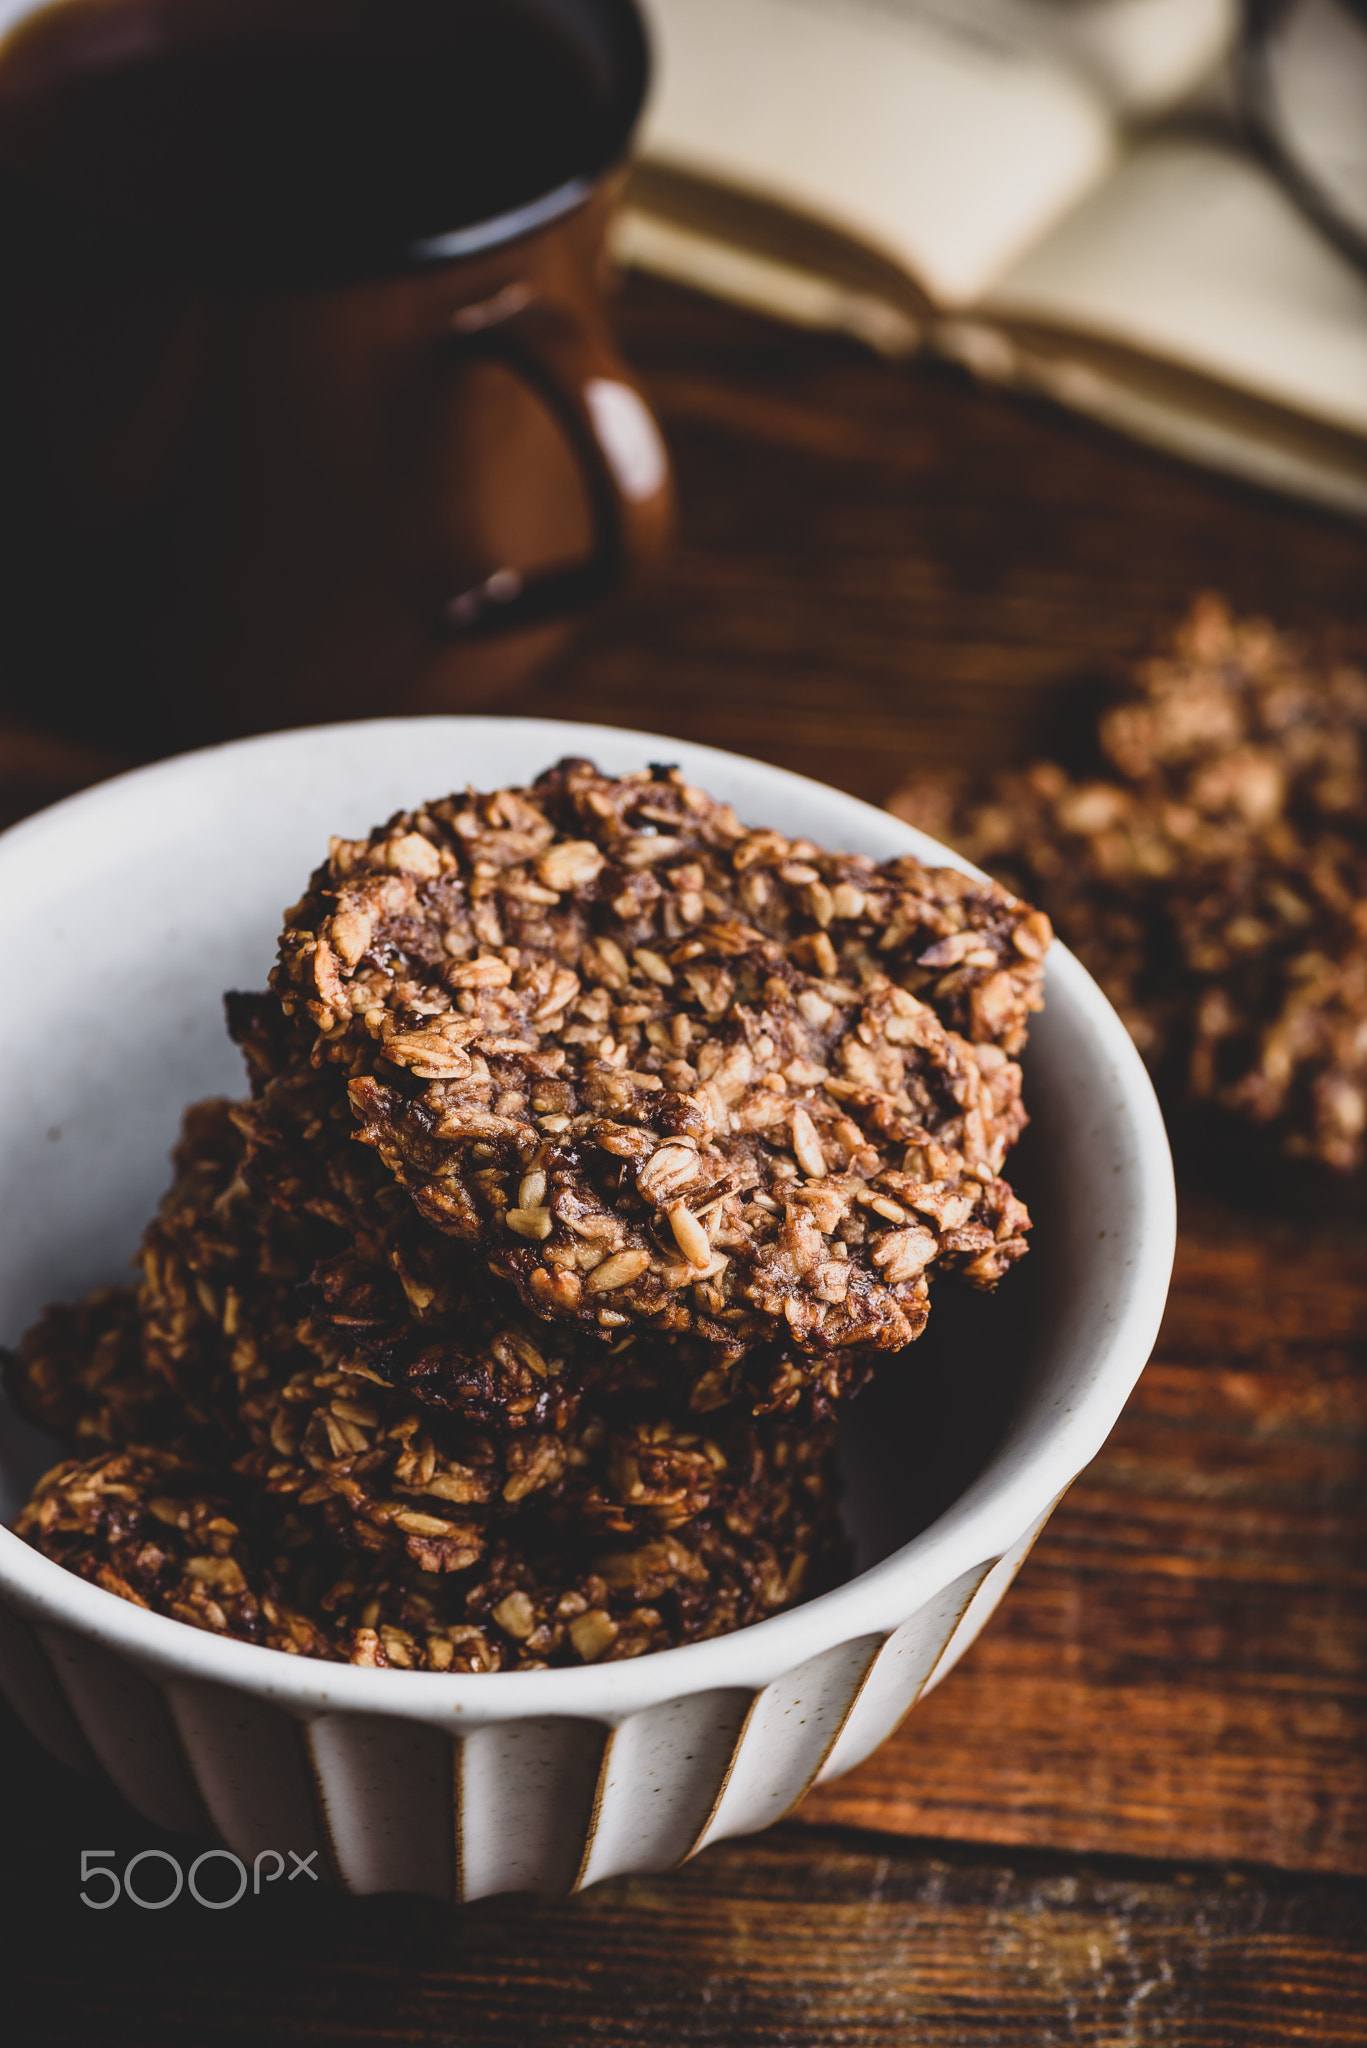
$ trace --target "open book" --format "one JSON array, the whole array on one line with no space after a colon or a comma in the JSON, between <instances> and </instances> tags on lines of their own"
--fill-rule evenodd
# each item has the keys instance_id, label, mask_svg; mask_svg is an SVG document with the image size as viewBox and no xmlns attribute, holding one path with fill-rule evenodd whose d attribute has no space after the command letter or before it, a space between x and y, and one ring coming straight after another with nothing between
<instances>
[{"instance_id":1,"label":"open book","mask_svg":"<svg viewBox=\"0 0 1367 2048\"><path fill-rule=\"evenodd\" d=\"M981 376L1037 390L1141 438L1279 489L1367 516L1367 275L1337 252L1241 139L1213 90L1234 36L1233 0L644 0L656 48L656 86L617 239L622 260L805 324L846 329L891 354L927 348L965 363Z\"/></svg>"}]
</instances>

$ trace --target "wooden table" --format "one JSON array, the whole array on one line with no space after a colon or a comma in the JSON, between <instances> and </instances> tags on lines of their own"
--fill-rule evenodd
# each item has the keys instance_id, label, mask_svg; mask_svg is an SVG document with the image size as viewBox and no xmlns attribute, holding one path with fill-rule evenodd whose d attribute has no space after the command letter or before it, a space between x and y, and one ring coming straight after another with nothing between
<instances>
[{"instance_id":1,"label":"wooden table","mask_svg":"<svg viewBox=\"0 0 1367 2048\"><path fill-rule=\"evenodd\" d=\"M676 1877L611 1882L571 1902L490 1901L453 1916L424 1901L271 1895L217 1917L183 1899L164 1914L80 1906L79 1848L139 1849L161 1839L115 1800L70 1779L15 1730L1 1748L6 1827L0 1863L7 2039L199 2048L225 2043L536 2042L819 2048L876 2043L1214 2047L1367 2041L1367 1512L1367 1239L1360 1193L1282 1209L1272 1188L1229 1187L1200 1162L1186 1172L1175 1286L1156 1355L1109 1444L1067 1497L1000 1613L958 1670L880 1753L768 1836L711 1849ZM668 428L680 475L683 531L669 563L509 709L657 728L769 758L879 801L911 769L1007 761L1052 744L1095 679L1206 586L1285 622L1367 619L1367 542L1360 530L1183 469L1050 411L636 281L623 296L622 328ZM57 739L0 734L0 801L14 814L100 772L100 759Z\"/></svg>"}]
</instances>

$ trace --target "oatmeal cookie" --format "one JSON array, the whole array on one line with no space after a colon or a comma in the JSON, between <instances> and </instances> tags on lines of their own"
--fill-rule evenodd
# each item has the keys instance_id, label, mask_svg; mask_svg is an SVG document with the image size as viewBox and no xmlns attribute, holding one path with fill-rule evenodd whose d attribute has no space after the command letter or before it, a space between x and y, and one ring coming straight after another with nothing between
<instances>
[{"instance_id":1,"label":"oatmeal cookie","mask_svg":"<svg viewBox=\"0 0 1367 2048\"><path fill-rule=\"evenodd\" d=\"M484 1298L447 1304L450 1320L419 1317L410 1292L430 1310L410 1259L402 1286L390 1268L366 1272L356 1246L311 1271L300 1260L300 1217L254 1199L241 1173L244 1146L229 1104L194 1107L177 1150L177 1176L144 1243L139 1290L104 1290L77 1309L50 1310L24 1344L14 1377L28 1414L80 1450L138 1442L235 1470L257 1499L293 1502L320 1539L404 1559L427 1571L463 1571L485 1554L498 1528L527 1501L554 1502L560 1523L628 1530L643 1521L662 1529L728 1502L737 1460L733 1392L742 1388L741 1410L816 1418L863 1379L865 1363L836 1356L817 1375L774 1346L726 1366L713 1349L689 1339L652 1344L631 1333L611 1344L566 1334L562 1356ZM721 1411L702 1424L669 1410L689 1401ZM411 1231L424 1229L401 1195L396 1198Z\"/></svg>"},{"instance_id":2,"label":"oatmeal cookie","mask_svg":"<svg viewBox=\"0 0 1367 2048\"><path fill-rule=\"evenodd\" d=\"M270 1517L236 1485L168 1451L138 1446L57 1467L43 1479L15 1522L15 1531L41 1553L122 1598L223 1636L326 1659L439 1671L543 1668L550 1663L613 1661L744 1626L836 1582L847 1556L838 1518L828 1430L769 1441L754 1432L724 1509L712 1504L692 1518L618 1535L612 1519L584 1533L541 1524L501 1536L480 1556L479 1569L433 1574L405 1559L333 1546L295 1512Z\"/></svg>"},{"instance_id":3,"label":"oatmeal cookie","mask_svg":"<svg viewBox=\"0 0 1367 2048\"><path fill-rule=\"evenodd\" d=\"M964 793L914 784L890 799L893 810L951 842L1041 904L1114 1002L1169 1099L1217 1106L1285 1152L1346 1172L1362 1164L1367 1129L1367 677L1360 666L1255 620L1236 620L1218 600L1200 600L1165 651L1136 667L1122 696L1100 718L1096 739L1111 773L1079 780L1051 761L999 776L986 788Z\"/></svg>"},{"instance_id":4,"label":"oatmeal cookie","mask_svg":"<svg viewBox=\"0 0 1367 2048\"><path fill-rule=\"evenodd\" d=\"M131 1287L99 1288L75 1305L55 1304L46 1308L13 1352L0 1353L6 1390L23 1419L85 1456L134 1442L170 1443L182 1433L182 1412L169 1387L148 1373L144 1359L137 1291Z\"/></svg>"},{"instance_id":5,"label":"oatmeal cookie","mask_svg":"<svg viewBox=\"0 0 1367 2048\"><path fill-rule=\"evenodd\" d=\"M192 1105L173 1154L173 1182L144 1234L137 1261L142 1273L137 1287L98 1289L75 1307L51 1306L3 1362L8 1391L25 1417L82 1453L140 1442L213 1462L243 1447L239 1421L242 1389L255 1379L283 1378L308 1360L295 1341L300 1291L318 1259L335 1246L335 1235L310 1227L310 1218L278 1215L252 1197L240 1176L244 1147L225 1100Z\"/></svg>"},{"instance_id":6,"label":"oatmeal cookie","mask_svg":"<svg viewBox=\"0 0 1367 2048\"><path fill-rule=\"evenodd\" d=\"M303 1574L315 1573L304 1598L310 1612L324 1613L353 1662L427 1669L535 1669L550 1664L614 1661L740 1628L837 1584L849 1561L838 1515L829 1426L813 1434L752 1432L747 1465L735 1478L729 1502L664 1530L639 1527L628 1537L602 1530L586 1537L547 1523L502 1535L473 1572L446 1578L388 1562L354 1558L330 1585L317 1581L315 1548L303 1547Z\"/></svg>"},{"instance_id":7,"label":"oatmeal cookie","mask_svg":"<svg viewBox=\"0 0 1367 2048\"><path fill-rule=\"evenodd\" d=\"M536 1088L506 1089L485 1048L531 1029L520 970L484 1001L472 1049L407 1066L405 1034L347 1046L350 1098L362 1135L436 1229L473 1246L533 1314L613 1330L643 1318L659 1329L749 1342L782 1321L800 1349L901 1348L921 1333L927 1310L926 1269L938 1263L988 1286L1024 1251L1028 1216L997 1171L1023 1123L1018 1068L994 1047L972 1048L908 993L882 977L859 988L787 973L776 947L735 949L729 932L692 962L695 981L681 997L652 986L641 1002L671 1035L665 1047L646 1041L629 1067L606 1038L585 1046L573 1022L560 1037L556 1100L569 1108L538 1116Z\"/></svg>"},{"instance_id":8,"label":"oatmeal cookie","mask_svg":"<svg viewBox=\"0 0 1367 2048\"><path fill-rule=\"evenodd\" d=\"M337 1655L324 1630L290 1606L244 1536L242 1495L226 1487L223 1476L166 1449L132 1446L85 1461L66 1461L45 1475L14 1522L15 1531L44 1555L123 1599L215 1633L300 1654L328 1657Z\"/></svg>"},{"instance_id":9,"label":"oatmeal cookie","mask_svg":"<svg viewBox=\"0 0 1367 2048\"><path fill-rule=\"evenodd\" d=\"M618 778L603 777L588 761L569 759L525 789L456 794L394 817L363 840L338 840L286 922L281 993L345 1012L356 1005L339 993L359 976L385 1005L411 980L419 999L428 988L476 985L452 977L452 965L509 948L547 956L577 974L586 945L606 936L648 980L656 970L635 958L641 950L665 963L710 923L741 923L780 943L788 959L819 976L859 981L876 969L931 1003L944 1022L972 1040L1020 1052L1030 1012L1040 1008L1047 930L1031 908L989 883L903 856L881 863L739 824L733 812L665 767ZM549 1016L569 998L553 981L543 998ZM589 980L613 992L611 975L590 974Z\"/></svg>"},{"instance_id":10,"label":"oatmeal cookie","mask_svg":"<svg viewBox=\"0 0 1367 2048\"><path fill-rule=\"evenodd\" d=\"M828 1428L779 1419L759 1422L730 1413L705 1420L668 1414L641 1393L576 1405L558 1429L529 1430L499 1438L419 1408L409 1396L355 1369L301 1373L274 1396L267 1435L235 1464L255 1496L294 1503L298 1522L339 1545L437 1573L463 1572L485 1555L499 1535L536 1517L574 1540L594 1531L625 1534L667 1531L708 1511L732 1517L768 1461L789 1464L799 1444L828 1441Z\"/></svg>"},{"instance_id":11,"label":"oatmeal cookie","mask_svg":"<svg viewBox=\"0 0 1367 2048\"><path fill-rule=\"evenodd\" d=\"M361 1134L438 1230L472 1246L535 1315L611 1330L643 1318L662 1331L698 1330L717 1342L748 1342L781 1317L801 1349L902 1348L924 1327L927 1268L936 1263L990 1286L1023 1250L1028 1218L999 1173L1024 1120L1015 1050L1037 993L1048 924L1026 906L947 871L866 868L866 885L782 878L801 863L707 807L691 839L621 826L688 810L689 793L671 777L608 783L580 764L565 764L545 789L548 810L574 797L620 861L589 841L561 841L530 791L430 806L361 843L337 844L283 936L274 986L313 1060L342 1069ZM707 836L718 888L698 892L698 918L681 922L672 860ZM630 845L671 841L654 867L624 865ZM758 911L781 936L732 913L737 900ZM947 1026L942 1010L973 1027L976 1041Z\"/></svg>"},{"instance_id":12,"label":"oatmeal cookie","mask_svg":"<svg viewBox=\"0 0 1367 2048\"><path fill-rule=\"evenodd\" d=\"M758 1414L805 1408L817 1416L862 1385L871 1367L866 1355L836 1346L814 1354L795 1345L786 1322L708 1325L705 1332L677 1328L627 1357L636 1326L554 1319L518 1307L514 1293L491 1278L490 1260L434 1228L365 1143L330 1067L302 1062L271 998L233 998L233 1028L247 1051L258 1093L231 1113L245 1141L242 1170L251 1186L290 1215L309 1214L336 1230L345 1249L314 1267L305 1343L357 1350L392 1383L408 1385L418 1400L492 1427L558 1427L552 1416L583 1389L632 1383L702 1412L739 1402Z\"/></svg>"},{"instance_id":13,"label":"oatmeal cookie","mask_svg":"<svg viewBox=\"0 0 1367 2048\"><path fill-rule=\"evenodd\" d=\"M621 1372L605 1360L605 1346L620 1359L624 1338L635 1328L650 1329L649 1370L663 1391L703 1412L739 1400L758 1413L793 1410L804 1402L817 1414L864 1383L871 1363L860 1351L832 1344L815 1351L795 1344L788 1321L752 1313L694 1319L675 1315L656 1324L598 1317L593 1308L582 1318L544 1317L534 1292L519 1313L511 1290L490 1277L500 1268L477 1241L468 1247L437 1228L385 1170L337 1090L335 1067L300 1060L298 1044L271 998L232 998L232 1026L247 1055L257 1094L233 1113L248 1143L244 1171L251 1184L294 1213L303 1209L338 1226L348 1251L317 1268L314 1279L326 1305L315 1310L349 1332L391 1380L408 1380L426 1401L496 1421ZM608 1198L620 1200L621 1156L604 1154ZM666 1237L670 1267L681 1265L674 1226L689 1227L677 1213ZM505 1230L503 1249L518 1252L526 1241ZM887 1193L880 1229L894 1210ZM856 1184L874 1202L880 1191Z\"/></svg>"}]
</instances>

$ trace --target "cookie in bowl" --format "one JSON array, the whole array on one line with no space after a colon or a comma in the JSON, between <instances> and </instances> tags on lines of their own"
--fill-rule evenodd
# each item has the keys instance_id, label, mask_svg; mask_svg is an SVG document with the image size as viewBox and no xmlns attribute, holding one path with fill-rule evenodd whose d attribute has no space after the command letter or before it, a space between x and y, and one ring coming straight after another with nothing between
<instances>
[{"instance_id":1,"label":"cookie in bowl","mask_svg":"<svg viewBox=\"0 0 1367 2048\"><path fill-rule=\"evenodd\" d=\"M20 1411L93 1456L50 1472L14 1525L30 1544L110 1592L199 1628L288 1651L412 1669L506 1671L628 1657L746 1625L838 1583L844 1563L831 1415L866 1379L878 1354L903 1352L926 1327L932 1277L990 1289L1025 1252L1030 1216L1001 1173L1026 1120L1017 1060L1041 986L1048 922L998 887L906 858L880 864L753 827L665 766L614 778L569 758L526 787L456 794L397 814L362 840L338 840L287 917L269 994L228 998L230 1026L249 1062L251 1098L198 1104L187 1114L171 1189L142 1239L140 1287L47 1312L8 1364Z\"/></svg>"},{"instance_id":2,"label":"cookie in bowl","mask_svg":"<svg viewBox=\"0 0 1367 2048\"><path fill-rule=\"evenodd\" d=\"M23 1352L27 1430L0 1401L0 1506L7 1521L50 1498L73 1569L0 1526L0 1685L40 1741L112 1783L159 1825L218 1837L245 1859L282 1843L331 1867L348 1888L466 1900L509 1888L561 1893L619 1871L666 1869L705 1844L778 1819L812 1780L857 1764L950 1669L1000 1600L1058 1496L1100 1447L1149 1352L1171 1265L1173 1202L1167 1146L1141 1061L1106 1000L1062 946L1034 958L1028 913L945 849L884 812L767 766L658 736L519 719L410 719L316 728L180 757L90 790L0 836L9 943L58 1027L39 1034L19 1002L0 1013L1 1335ZM616 938L633 971L621 990L555 955L597 1010L564 1060L572 1104L488 1107L541 1144L585 1116L664 1145L667 1135L577 1098L609 1033L627 1071L649 1073L651 1009L630 1041L640 950L657 952L716 1037L675 953L729 917L786 951L796 983L864 990L879 973L974 1050L975 1099L927 1092L942 1121L911 1160L839 1053L865 1019L851 998L826 1081L786 1082L819 1135L824 1174L792 1119L721 1137L766 1162L767 1179L728 1191L744 1219L756 1192L864 1180L844 1216L789 1201L812 1263L869 1268L884 1236L927 1228L942 1254L886 1290L929 1289L927 1332L902 1351L834 1344L835 1311L801 1270L782 1291L801 1325L745 1294L753 1270L694 1181L681 1192L724 1267L682 1276L683 1328L606 1287L593 1292L622 1322L533 1311L514 1279L492 1271L494 1201L467 1239L422 1216L407 1164L361 1139L349 1082L368 1076L409 1103L435 1083L366 1044L363 1075L313 1052L322 1028L303 986L254 994L222 1029L223 989L262 990L290 904L337 832L362 849L424 789L530 792L538 763L594 759L545 842L596 843L589 794L621 789L622 844L674 836L691 789L734 811L736 837L677 851L680 931ZM835 1102L887 1169L967 1193L969 1153L1034 1216L1027 1255L986 1291L965 1272L979 1251L944 1239L983 1217L925 1216L839 1149ZM584 1242L583 1284L606 1260L527 1179L520 1139L469 1136L460 1172L498 1171L506 1205L557 1213L545 1238L506 1231L505 1250ZM634 1161L599 1150L582 1170L665 1262L670 1204L645 1206ZM996 1167L969 1120L985 1086L1004 1129L1017 1086L1031 1125ZM510 920L445 960L468 963L536 948ZM905 890L903 924L858 916L881 875ZM209 1103L188 1125L173 1198L158 1211L184 1104ZM466 872L476 908L501 874L479 841ZM611 937L624 885L583 914ZM282 1647L238 1626L249 1594ZM156 1250L156 1282L127 1268L144 1233ZM467 1528L485 1545L477 1562L455 1565ZM97 1582L106 1562L147 1605ZM153 1603L185 1593L195 1626ZM448 983L446 1016L476 1016ZM966 1163L939 1174L931 1144ZM983 1400L985 1355L1002 1403Z\"/></svg>"}]
</instances>

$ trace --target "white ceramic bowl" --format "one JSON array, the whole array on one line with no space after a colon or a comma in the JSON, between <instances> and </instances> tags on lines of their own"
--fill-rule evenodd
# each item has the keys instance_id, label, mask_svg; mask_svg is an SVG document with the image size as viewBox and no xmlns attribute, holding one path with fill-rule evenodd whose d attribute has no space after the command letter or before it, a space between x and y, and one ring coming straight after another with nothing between
<instances>
[{"instance_id":1,"label":"white ceramic bowl","mask_svg":"<svg viewBox=\"0 0 1367 2048\"><path fill-rule=\"evenodd\" d=\"M148 1818L176 1830L219 1837L248 1862L262 1849L319 1850L344 1886L468 1899L510 1888L561 1892L616 1873L668 1868L716 1838L756 1830L786 1813L812 1782L859 1763L961 1656L1004 1593L1060 1494L1102 1445L1149 1354L1163 1307L1175 1235L1169 1149L1148 1079L1120 1022L1075 959L1056 947L1026 1061L1032 1128L1018 1157L1036 1220L1036 1249L988 1303L940 1287L927 1336L850 1415L847 1504L864 1568L840 1589L733 1635L623 1663L509 1675L444 1675L332 1666L213 1637L124 1602L64 1571L0 1528L0 1683L36 1736L71 1764L103 1772ZM0 1011L0 1336L11 1343L45 1302L121 1276L167 1177L166 1159L185 1102L243 1085L220 1012L222 989L263 985L280 919L335 832L358 835L396 809L458 786L524 782L565 753L587 754L611 772L668 759L756 823L839 848L965 864L890 816L807 780L709 749L632 732L543 721L436 718L348 724L239 742L143 769L55 806L0 837L10 994ZM54 1447L7 1416L0 1511L10 1516Z\"/></svg>"}]
</instances>

